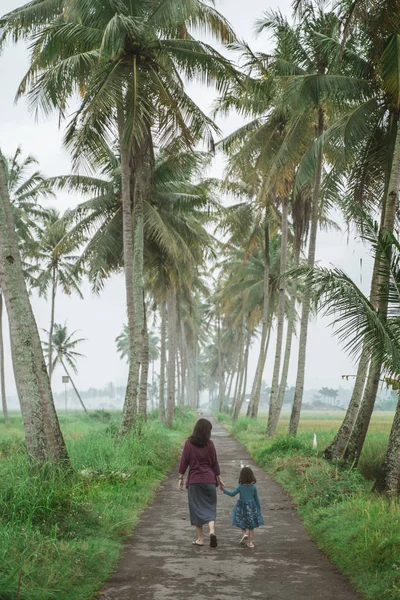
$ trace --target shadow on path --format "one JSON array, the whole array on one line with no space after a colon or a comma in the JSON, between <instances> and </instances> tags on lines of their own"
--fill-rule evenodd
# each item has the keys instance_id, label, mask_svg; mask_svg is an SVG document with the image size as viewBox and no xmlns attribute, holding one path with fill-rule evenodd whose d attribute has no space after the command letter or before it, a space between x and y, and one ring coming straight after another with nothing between
<instances>
[{"instance_id":1,"label":"shadow on path","mask_svg":"<svg viewBox=\"0 0 400 600\"><path fill-rule=\"evenodd\" d=\"M255 549L239 546L240 530L230 525L229 516L236 499L218 493L217 525L218 549L192 547L191 542L196 536L188 518L187 493L179 490L177 467L163 482L154 501L143 513L132 539L127 543L115 573L105 585L97 600L225 600L255 598L266 600L356 600L360 598L346 579L310 540L287 495L269 475L255 465L245 448L213 420L213 438L216 446L223 479L229 490L236 486L241 465L250 465L255 474L266 526L255 531Z\"/></svg>"}]
</instances>

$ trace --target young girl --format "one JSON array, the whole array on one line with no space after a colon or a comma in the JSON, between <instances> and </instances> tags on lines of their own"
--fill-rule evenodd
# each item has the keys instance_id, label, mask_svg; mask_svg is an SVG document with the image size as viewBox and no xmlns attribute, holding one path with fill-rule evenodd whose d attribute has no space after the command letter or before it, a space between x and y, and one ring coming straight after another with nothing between
<instances>
[{"instance_id":1,"label":"young girl","mask_svg":"<svg viewBox=\"0 0 400 600\"><path fill-rule=\"evenodd\" d=\"M239 480L239 485L232 491L224 489L224 493L232 497L239 493L240 496L232 512L231 518L232 524L242 529L242 537L239 544L244 545L248 541L247 546L254 549L254 529L264 524L256 483L256 479L250 467L243 467L240 473Z\"/></svg>"}]
</instances>

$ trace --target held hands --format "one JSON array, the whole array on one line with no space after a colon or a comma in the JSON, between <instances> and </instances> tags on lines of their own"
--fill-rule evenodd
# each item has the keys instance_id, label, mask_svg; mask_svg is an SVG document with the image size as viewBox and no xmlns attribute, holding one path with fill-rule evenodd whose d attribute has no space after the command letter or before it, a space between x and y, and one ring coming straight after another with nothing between
<instances>
[{"instance_id":1,"label":"held hands","mask_svg":"<svg viewBox=\"0 0 400 600\"><path fill-rule=\"evenodd\" d=\"M225 485L221 478L219 476L218 478L218 485L221 491L223 492L225 487Z\"/></svg>"}]
</instances>

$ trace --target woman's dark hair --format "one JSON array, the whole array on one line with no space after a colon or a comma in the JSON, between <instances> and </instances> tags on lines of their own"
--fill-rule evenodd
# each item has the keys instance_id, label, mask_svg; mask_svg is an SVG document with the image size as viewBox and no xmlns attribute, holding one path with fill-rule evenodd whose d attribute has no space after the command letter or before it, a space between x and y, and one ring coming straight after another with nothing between
<instances>
[{"instance_id":1,"label":"woman's dark hair","mask_svg":"<svg viewBox=\"0 0 400 600\"><path fill-rule=\"evenodd\" d=\"M243 469L242 467L239 477L239 484L249 485L250 484L255 484L256 482L256 478L251 468L249 467L244 467Z\"/></svg>"},{"instance_id":2,"label":"woman's dark hair","mask_svg":"<svg viewBox=\"0 0 400 600\"><path fill-rule=\"evenodd\" d=\"M191 435L188 439L194 446L200 447L204 447L209 443L211 436L212 425L210 421L201 417L196 423L194 427L193 431Z\"/></svg>"}]
</instances>

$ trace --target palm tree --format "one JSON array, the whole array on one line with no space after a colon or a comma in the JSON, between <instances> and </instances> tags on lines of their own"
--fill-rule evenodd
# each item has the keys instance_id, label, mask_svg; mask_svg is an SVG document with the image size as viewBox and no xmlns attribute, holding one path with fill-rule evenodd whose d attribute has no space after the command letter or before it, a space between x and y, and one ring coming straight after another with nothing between
<instances>
[{"instance_id":1,"label":"palm tree","mask_svg":"<svg viewBox=\"0 0 400 600\"><path fill-rule=\"evenodd\" d=\"M373 360L382 364L389 384L398 390L400 378L399 310L400 304L400 244L398 240L398 232L394 235L388 232L377 234L378 226L372 223L365 214L365 239L371 243L376 253L379 253L381 264L385 263L390 273L390 285L379 289L377 301L386 303L388 307L387 316L381 313L374 303L364 295L354 282L340 270L317 269L307 276L306 284L312 286L320 300L320 309L333 316L337 331L347 350L353 354L360 355L365 340L371 350ZM396 411L385 456L375 484L375 491L397 497L400 480L400 431L399 427L400 405L399 401Z\"/></svg>"},{"instance_id":2,"label":"palm tree","mask_svg":"<svg viewBox=\"0 0 400 600\"><path fill-rule=\"evenodd\" d=\"M116 339L117 351L120 355L121 359L126 358L128 363L129 349L129 333L128 326L124 323L122 332L118 335ZM159 344L160 340L158 336L151 331L148 332L149 355L149 359L151 363L159 359Z\"/></svg>"},{"instance_id":3,"label":"palm tree","mask_svg":"<svg viewBox=\"0 0 400 600\"><path fill-rule=\"evenodd\" d=\"M234 74L229 62L207 44L197 41L188 31L188 26L209 31L222 41L232 41L234 37L230 26L216 10L199 0L188 3L177 0L162 4L155 0L142 0L134 4L124 1L110 12L94 0L78 6L71 0L66 0L36 12L28 5L7 15L3 25L5 33L12 31L16 37L30 34L33 26L36 31L32 64L20 89L22 93L29 86L31 98L37 107L48 110L54 107L62 113L69 97L78 89L83 92L81 105L67 132L66 141L76 160L86 158L91 166L98 164L99 151L112 134L117 136L121 160L124 267L126 283L126 296L131 349L128 381L121 428L122 434L132 427L136 412L141 336L144 323L143 302L143 247L144 233L143 202L150 197L154 166L154 136L159 146L169 145L173 140L177 148L191 148L201 139L210 139L215 126L198 108L184 90L182 75L191 80L201 72L203 79L223 85L228 72ZM64 86L55 83L64 80Z\"/></svg>"},{"instance_id":4,"label":"palm tree","mask_svg":"<svg viewBox=\"0 0 400 600\"><path fill-rule=\"evenodd\" d=\"M54 323L53 329L52 340L43 342L44 348L49 358L50 355L50 348L54 347L55 355L52 360L53 360L51 370L54 371L57 366L61 365L69 379L84 411L88 412L72 378L70 372L67 368L67 364L77 375L77 359L85 356L76 351L76 347L83 342L86 341L84 338L74 339L75 331L71 333L68 332L66 323L64 326Z\"/></svg>"},{"instance_id":5,"label":"palm tree","mask_svg":"<svg viewBox=\"0 0 400 600\"><path fill-rule=\"evenodd\" d=\"M37 170L32 171L38 164L36 159L30 155L22 160L22 151L19 146L13 156L6 159L5 168L8 190L10 197L12 211L26 279L31 286L35 270L30 260L37 250L37 241L36 236L41 232L41 224L47 212L38 204L38 200L45 197L52 196L52 190L48 180ZM3 321L3 299L0 290L0 376L3 413L4 419L8 420L4 364Z\"/></svg>"},{"instance_id":6,"label":"palm tree","mask_svg":"<svg viewBox=\"0 0 400 600\"><path fill-rule=\"evenodd\" d=\"M0 266L2 274L2 293L4 297L9 318L11 343L16 382L25 429L27 451L39 464L43 464L46 460L61 461L68 465L68 456L64 440L59 426L39 335L29 298L14 224L12 206L8 189L6 163L4 157L0 153Z\"/></svg>"},{"instance_id":7,"label":"palm tree","mask_svg":"<svg viewBox=\"0 0 400 600\"><path fill-rule=\"evenodd\" d=\"M44 228L39 238L36 259L40 266L40 272L34 281L33 287L37 289L40 296L46 296L50 288L51 306L51 312L48 347L49 375L51 381L53 369L53 336L55 317L56 295L59 288L68 296L74 291L83 299L80 289L82 270L76 267L78 256L72 253L76 251L75 244L68 241L68 227L65 219L60 218L60 213L55 209L49 209L44 218Z\"/></svg>"}]
</instances>

